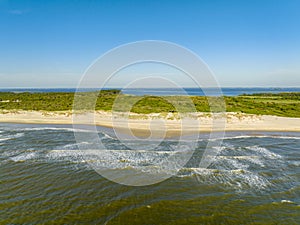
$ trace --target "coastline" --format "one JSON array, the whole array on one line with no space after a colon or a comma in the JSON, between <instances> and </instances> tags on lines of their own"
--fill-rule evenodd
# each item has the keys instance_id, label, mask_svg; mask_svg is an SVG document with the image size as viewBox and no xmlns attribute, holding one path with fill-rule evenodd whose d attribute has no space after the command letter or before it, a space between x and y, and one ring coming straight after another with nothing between
<instances>
[{"instance_id":1,"label":"coastline","mask_svg":"<svg viewBox=\"0 0 300 225\"><path fill-rule=\"evenodd\" d=\"M220 121L226 124L212 124L213 119L211 115L207 113L200 113L194 114L187 119L182 127L181 120L178 119L178 116L172 113L162 114L158 113L148 114L138 114L130 113L128 121L124 113L112 114L111 112L101 111L97 111L94 113L84 113L74 115L75 121L81 121L74 124L79 124L92 125L89 119L94 117L96 125L106 127L113 128L121 132L134 134L136 136L147 136L151 135L156 136L174 136L182 134L189 134L202 132L219 131L275 131L300 132L300 118L283 117L267 115L258 115L238 113L226 113L219 116ZM3 111L0 114L0 123L42 124L73 124L73 117L71 111L59 111L55 112L35 111Z\"/></svg>"}]
</instances>

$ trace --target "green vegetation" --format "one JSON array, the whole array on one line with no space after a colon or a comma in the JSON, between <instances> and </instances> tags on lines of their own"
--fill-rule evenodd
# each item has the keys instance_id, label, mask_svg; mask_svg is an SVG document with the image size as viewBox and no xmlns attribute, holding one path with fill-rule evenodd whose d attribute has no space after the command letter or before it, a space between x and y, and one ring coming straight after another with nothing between
<instances>
[{"instance_id":1,"label":"green vegetation","mask_svg":"<svg viewBox=\"0 0 300 225\"><path fill-rule=\"evenodd\" d=\"M111 110L117 95L121 103L113 110L124 111L131 107L131 112L140 113L157 113L176 112L176 106L184 109L187 106L188 98L193 102L197 111L202 112L210 112L210 110L207 97L201 96L167 96L163 97L153 96L133 96L120 94L119 90L106 90L99 93L95 92L90 92L80 93L79 96L83 100L80 105L80 109L92 109L94 104L86 99L91 98L98 96L95 106L95 110ZM269 94L259 93L261 94L244 95L229 97L224 97L227 112L238 112L254 114L274 115L292 117L300 117L300 93L289 93ZM73 105L74 93L22 93L2 92L0 95L0 110L32 110L55 111L63 111L72 110ZM208 97L215 101L220 101L222 98L214 97Z\"/></svg>"}]
</instances>

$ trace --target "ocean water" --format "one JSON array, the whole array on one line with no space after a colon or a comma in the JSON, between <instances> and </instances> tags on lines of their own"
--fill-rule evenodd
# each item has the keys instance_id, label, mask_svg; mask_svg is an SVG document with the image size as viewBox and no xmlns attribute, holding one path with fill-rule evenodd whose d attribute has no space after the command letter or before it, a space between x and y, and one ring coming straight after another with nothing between
<instances>
[{"instance_id":1,"label":"ocean water","mask_svg":"<svg viewBox=\"0 0 300 225\"><path fill-rule=\"evenodd\" d=\"M235 132L227 133L212 164L207 168L199 168L199 158L205 149L207 142L205 134L200 137L194 154L190 161L172 177L162 182L148 186L138 187L126 186L109 181L95 172L87 161L92 159L82 158L78 151L78 146L75 141L73 127L65 125L51 125L9 124L1 123L0 131L0 224L7 224L160 224L300 224L300 133L284 132ZM120 172L130 167L137 170L142 169L153 162L153 158L135 150L135 154L129 149L122 149L117 139L109 134L110 130L99 127L98 134L109 150L113 151L115 157L106 157L105 165L115 167ZM176 151L172 147L172 140L165 140L157 151L171 152ZM83 129L76 132L88 132ZM160 157L158 153L153 157ZM77 143L85 145L89 143Z\"/></svg>"},{"instance_id":2,"label":"ocean water","mask_svg":"<svg viewBox=\"0 0 300 225\"><path fill-rule=\"evenodd\" d=\"M218 89L210 88L203 89L195 88L183 88L183 90L179 89L171 88L133 88L129 89L123 89L122 92L126 94L139 95L154 95L158 96L177 95L184 95L182 94L195 96L212 95L218 95L219 93ZM223 95L228 96L235 96L243 94L266 93L270 93L293 92L300 92L300 87L288 88L263 88L255 87L253 88L221 88ZM74 92L77 90L74 88L4 88L0 88L0 92L8 92L6 91L18 93L25 92L40 93L47 92ZM99 89L87 88L85 89L81 89L78 91L96 91Z\"/></svg>"}]
</instances>

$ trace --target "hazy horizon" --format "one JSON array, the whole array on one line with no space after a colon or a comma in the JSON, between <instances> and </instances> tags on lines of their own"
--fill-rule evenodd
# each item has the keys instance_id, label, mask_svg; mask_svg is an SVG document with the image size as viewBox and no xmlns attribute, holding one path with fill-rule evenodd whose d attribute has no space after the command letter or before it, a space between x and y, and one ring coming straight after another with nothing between
<instances>
[{"instance_id":1,"label":"hazy horizon","mask_svg":"<svg viewBox=\"0 0 300 225\"><path fill-rule=\"evenodd\" d=\"M300 86L222 86L218 87L205 87L202 89L219 88L229 88L236 89L240 88L251 89L257 88L258 89L284 89L289 88L294 89L292 88L300 89ZM75 89L78 87L0 87L0 89ZM172 89L172 87L137 87L135 88L146 89ZM106 87L102 89L122 89L125 87L119 87L115 86L117 87ZM198 89L201 87L192 87L184 86L180 88L189 88L194 89ZM85 89L99 89L99 87L85 87L87 88L82 88ZM134 88L125 88L128 89L136 89Z\"/></svg>"}]
</instances>

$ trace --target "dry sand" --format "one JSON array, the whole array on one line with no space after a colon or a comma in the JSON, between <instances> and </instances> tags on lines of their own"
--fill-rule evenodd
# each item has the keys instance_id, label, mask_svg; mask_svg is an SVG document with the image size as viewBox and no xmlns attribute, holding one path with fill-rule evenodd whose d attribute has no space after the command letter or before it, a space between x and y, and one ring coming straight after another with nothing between
<instances>
[{"instance_id":1,"label":"dry sand","mask_svg":"<svg viewBox=\"0 0 300 225\"><path fill-rule=\"evenodd\" d=\"M93 124L93 119L98 126L113 127L119 131L127 133L131 132L138 136L147 136L151 134L155 136L162 136L166 131L166 136L170 136L177 135L182 133L186 134L198 132L207 132L213 130L238 131L287 131L300 132L300 118L294 118L263 115L256 115L236 113L215 114L201 113L184 115L185 120L180 120L176 114L168 113L161 113L143 115L130 113L128 121L126 118L127 115L122 113L114 114L108 112L98 111L94 113L85 113L79 114L73 117L71 112L53 112L31 111L2 111L0 114L0 122L37 124L70 124L74 123L85 124ZM214 124L212 117L216 118Z\"/></svg>"}]
</instances>

